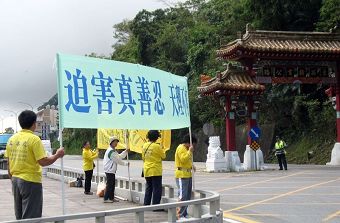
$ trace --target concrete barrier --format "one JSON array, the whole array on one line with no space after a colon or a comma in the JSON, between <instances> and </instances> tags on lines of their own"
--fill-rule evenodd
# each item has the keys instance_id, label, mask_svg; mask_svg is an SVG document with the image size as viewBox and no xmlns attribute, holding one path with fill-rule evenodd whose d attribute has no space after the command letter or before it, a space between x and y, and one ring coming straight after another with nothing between
<instances>
[{"instance_id":1,"label":"concrete barrier","mask_svg":"<svg viewBox=\"0 0 340 223\"><path fill-rule=\"evenodd\" d=\"M210 222L219 223L223 223L223 213L220 207L220 195L217 193L212 191L196 190L193 193L193 200L178 202L174 195L176 189L171 185L165 185L164 183L162 194L162 203L158 205L142 206L106 211L82 213L60 216L39 218L39 220L35 219L30 219L15 221L9 221L6 223L22 222L22 223L45 222L56 222L60 223L69 220L78 219L93 218L98 223L105 223L105 217L115 215L131 213L135 213L135 222L140 223L144 223L144 212L159 209L164 209L168 210L168 222L193 222L206 223ZM142 205L144 198L145 183L131 178L130 181L126 178L120 177L116 177L116 185L115 194L128 200ZM83 176L83 172L79 170L70 168L65 168L64 173L64 179L65 183L75 179L78 177ZM176 220L176 207L189 205L188 212L192 218L181 220ZM60 167L50 166L47 172L47 177L60 180L61 176L61 171ZM101 174L99 177L99 182L105 181L105 175ZM92 183L95 189L96 187L95 176Z\"/></svg>"}]
</instances>

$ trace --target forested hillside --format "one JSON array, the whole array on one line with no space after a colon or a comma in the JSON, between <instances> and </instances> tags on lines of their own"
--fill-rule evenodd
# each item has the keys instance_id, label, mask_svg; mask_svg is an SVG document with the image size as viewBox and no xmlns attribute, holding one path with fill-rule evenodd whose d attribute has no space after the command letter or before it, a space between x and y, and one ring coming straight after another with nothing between
<instances>
[{"instance_id":1,"label":"forested hillside","mask_svg":"<svg viewBox=\"0 0 340 223\"><path fill-rule=\"evenodd\" d=\"M216 50L223 44L235 39L238 31L244 33L247 22L257 29L268 30L299 31L327 31L339 24L340 14L340 0L284 0L212 0L208 1L200 0L190 0L166 9L160 9L153 11L140 11L133 20L125 20L118 24L113 24L113 39L114 43L110 59L141 64L161 69L179 75L188 77L192 129L199 137L199 155L195 156L196 160L205 161L207 135L202 134L202 128L205 123L214 123L216 134L220 134L224 143L224 110L218 103L210 98L199 98L196 88L200 83L200 74L205 74L213 76L218 72L225 70L225 61L216 60ZM268 85L264 94L261 99L259 125L270 125L274 126L272 135L281 135L289 145L287 157L290 162L299 163L305 163L309 162L323 164L330 159L330 152L335 140L335 112L324 92L329 86L321 85ZM64 132L65 146L70 154L79 152L83 140L91 138L95 144L95 131L70 129ZM172 148L166 157L172 161L174 150L178 143L178 138L188 130L173 130ZM307 160L307 151L314 151L314 158ZM242 125L245 120L240 118L237 124ZM95 51L88 56L97 56ZM266 154L269 161L273 156ZM273 141L272 137L264 140ZM238 149L244 151L244 147Z\"/></svg>"}]
</instances>

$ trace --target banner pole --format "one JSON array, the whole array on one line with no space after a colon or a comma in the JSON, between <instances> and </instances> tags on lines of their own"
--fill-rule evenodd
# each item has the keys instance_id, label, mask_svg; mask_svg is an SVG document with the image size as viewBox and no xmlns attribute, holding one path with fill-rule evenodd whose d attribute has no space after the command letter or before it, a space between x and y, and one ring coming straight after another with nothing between
<instances>
[{"instance_id":1,"label":"banner pole","mask_svg":"<svg viewBox=\"0 0 340 223\"><path fill-rule=\"evenodd\" d=\"M97 162L97 187L98 187L100 179L99 172L99 150L98 147L96 152L98 153Z\"/></svg>"},{"instance_id":2,"label":"banner pole","mask_svg":"<svg viewBox=\"0 0 340 223\"><path fill-rule=\"evenodd\" d=\"M128 165L128 175L129 187L130 197L130 201L133 201L132 198L131 184L130 179L130 165ZM129 144L127 136L127 130L125 129L124 141L125 141L126 148L130 147L127 145ZM129 152L127 152L127 161L130 162L129 159Z\"/></svg>"},{"instance_id":3,"label":"banner pole","mask_svg":"<svg viewBox=\"0 0 340 223\"><path fill-rule=\"evenodd\" d=\"M193 167L192 169L192 186L194 192L195 190L195 172ZM192 133L191 126L190 124L189 129L190 145L191 147L192 145ZM194 161L193 156L194 153L192 153L192 165L194 165Z\"/></svg>"},{"instance_id":4,"label":"banner pole","mask_svg":"<svg viewBox=\"0 0 340 223\"><path fill-rule=\"evenodd\" d=\"M64 185L65 187L64 182L64 169L63 156L60 160L61 168L61 181L62 197L62 212L64 216L66 214L65 203L65 190ZM63 147L63 139L62 135L63 129L60 128L59 131L59 135L60 147Z\"/></svg>"}]
</instances>

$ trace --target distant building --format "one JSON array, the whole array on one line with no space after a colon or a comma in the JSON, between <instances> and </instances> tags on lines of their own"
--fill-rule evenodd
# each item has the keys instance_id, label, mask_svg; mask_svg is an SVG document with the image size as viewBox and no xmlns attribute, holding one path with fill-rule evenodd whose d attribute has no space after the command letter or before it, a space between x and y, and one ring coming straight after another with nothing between
<instances>
[{"instance_id":1,"label":"distant building","mask_svg":"<svg viewBox=\"0 0 340 223\"><path fill-rule=\"evenodd\" d=\"M36 128L35 133L43 139L49 139L49 134L58 130L58 109L53 105L51 106L47 105L45 109L39 110L37 113L37 124Z\"/></svg>"}]
</instances>

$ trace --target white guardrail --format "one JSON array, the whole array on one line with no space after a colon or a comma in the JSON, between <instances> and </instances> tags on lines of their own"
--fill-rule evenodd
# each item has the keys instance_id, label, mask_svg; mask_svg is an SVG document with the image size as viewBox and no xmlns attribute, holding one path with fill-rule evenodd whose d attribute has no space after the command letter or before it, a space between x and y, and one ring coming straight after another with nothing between
<instances>
[{"instance_id":1,"label":"white guardrail","mask_svg":"<svg viewBox=\"0 0 340 223\"><path fill-rule=\"evenodd\" d=\"M7 221L4 223L12 223L16 222L21 223L27 223L48 222L63 223L69 220L93 218L95 223L105 223L105 217L123 214L135 213L135 223L144 223L144 212L147 212L158 209L166 209L168 212L168 222L198 222L209 223L207 222L219 223L223 223L223 213L220 207L220 195L217 193L212 191L196 190L193 193L194 200L178 202L174 195L175 189L172 185L162 185L162 199L161 204L158 205L142 206L120 209L72 214L50 217L45 217L37 219L29 219L13 221ZM116 182L115 195L122 197L135 203L143 204L144 197L145 183L134 179L130 179L130 183L127 178L120 177L116 177ZM79 169L65 168L64 171L64 177L65 183L75 179L80 176L84 177L84 173ZM176 220L176 208L184 205L189 205L188 211L190 216L193 217L183 220ZM49 166L47 172L47 177L60 180L61 175L61 171L60 167L54 166ZM98 182L105 181L105 174L100 174ZM96 181L97 176L93 176L92 183L95 188L97 185ZM130 184L131 186L131 195L130 192Z\"/></svg>"}]
</instances>

